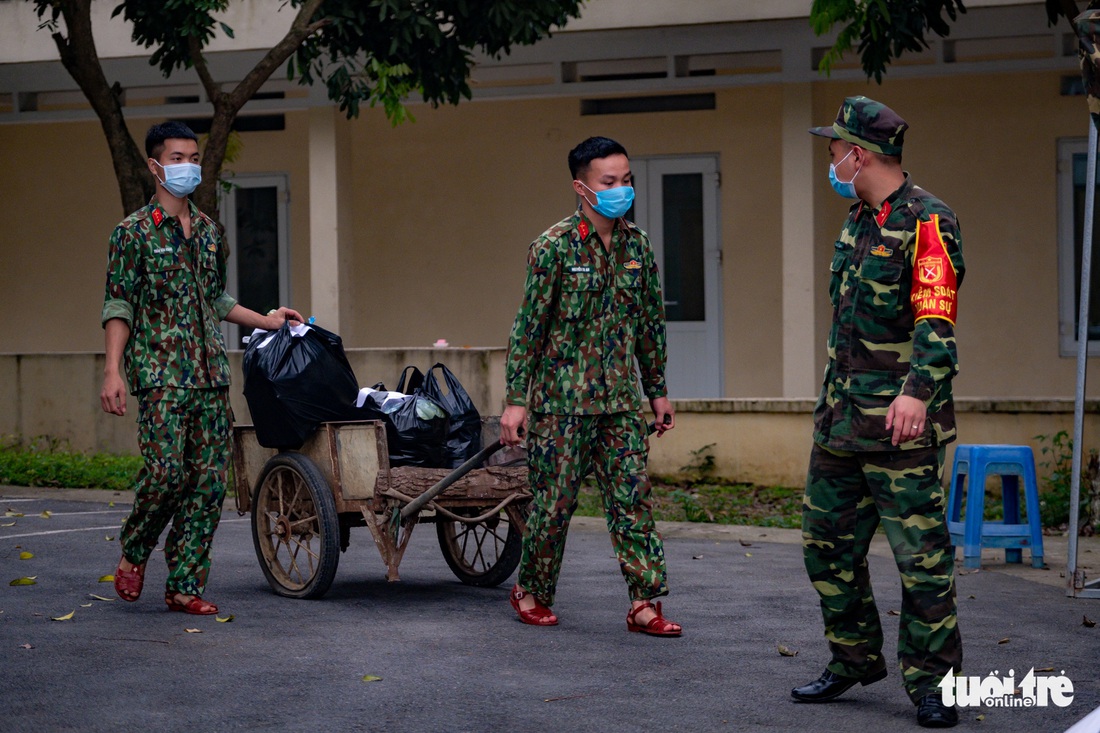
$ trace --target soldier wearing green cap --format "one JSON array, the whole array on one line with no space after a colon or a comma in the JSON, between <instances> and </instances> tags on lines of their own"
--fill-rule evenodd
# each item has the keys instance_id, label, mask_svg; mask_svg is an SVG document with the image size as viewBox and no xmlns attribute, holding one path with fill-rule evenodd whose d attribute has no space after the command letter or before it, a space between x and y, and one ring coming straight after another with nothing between
<instances>
[{"instance_id":1,"label":"soldier wearing green cap","mask_svg":"<svg viewBox=\"0 0 1100 733\"><path fill-rule=\"evenodd\" d=\"M962 653L955 598L953 553L944 515L945 496L941 482L945 445L956 437L951 382L958 369L954 331L958 288L964 273L960 232L954 213L942 201L914 185L900 164L907 123L889 107L863 96L846 98L833 125L813 128L809 132L829 139L829 183L840 196L856 200L834 245L829 292L833 309L824 382L814 415L814 437L803 509L803 556L811 582L818 593L832 658L820 678L792 690L794 700L811 703L832 701L858 683L867 685L887 677L881 625L870 584L866 558L871 538L881 523L903 581L897 654L905 688L916 707L920 726L949 728L958 722L957 710L943 704L938 684L944 676L961 671Z\"/></svg>"}]
</instances>

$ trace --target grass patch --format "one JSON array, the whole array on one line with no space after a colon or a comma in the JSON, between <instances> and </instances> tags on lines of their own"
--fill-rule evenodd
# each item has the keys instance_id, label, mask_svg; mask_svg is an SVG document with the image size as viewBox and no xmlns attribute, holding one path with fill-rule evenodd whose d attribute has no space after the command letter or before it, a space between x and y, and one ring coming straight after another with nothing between
<instances>
[{"instance_id":1,"label":"grass patch","mask_svg":"<svg viewBox=\"0 0 1100 733\"><path fill-rule=\"evenodd\" d=\"M0 444L0 484L41 487L68 487L91 488L119 491L131 490L143 460L139 457L100 453L88 454L71 450L67 443L48 437L38 437L26 442L18 438L6 437Z\"/></svg>"},{"instance_id":2,"label":"grass patch","mask_svg":"<svg viewBox=\"0 0 1100 733\"><path fill-rule=\"evenodd\" d=\"M714 480L701 483L668 481L654 478L652 502L655 520L662 521L710 522L721 524L738 524L768 527L801 528L803 488L724 483ZM576 514L584 516L604 516L602 500L594 482L588 480L582 487Z\"/></svg>"}]
</instances>

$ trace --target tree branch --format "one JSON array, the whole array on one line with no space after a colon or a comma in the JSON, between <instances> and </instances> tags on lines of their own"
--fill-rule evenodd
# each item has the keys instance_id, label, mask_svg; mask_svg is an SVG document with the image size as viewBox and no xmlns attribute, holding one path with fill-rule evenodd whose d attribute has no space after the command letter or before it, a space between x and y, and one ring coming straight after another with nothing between
<instances>
[{"instance_id":1,"label":"tree branch","mask_svg":"<svg viewBox=\"0 0 1100 733\"><path fill-rule=\"evenodd\" d=\"M107 80L100 62L94 40L90 15L90 0L56 0L68 33L67 38L58 31L52 34L64 67L78 85L99 119L109 147L125 215L143 206L151 191L151 182L144 167L144 159L128 130L122 110L120 96Z\"/></svg>"},{"instance_id":2,"label":"tree branch","mask_svg":"<svg viewBox=\"0 0 1100 733\"><path fill-rule=\"evenodd\" d=\"M206 92L208 99L213 103L223 92L212 76L207 65L199 37L192 34L188 39L189 52L192 64Z\"/></svg>"},{"instance_id":3,"label":"tree branch","mask_svg":"<svg viewBox=\"0 0 1100 733\"><path fill-rule=\"evenodd\" d=\"M274 46L266 54L245 76L228 95L230 106L237 110L244 106L267 80L275 70L285 62L298 48L304 40L329 23L327 19L314 22L309 22L323 4L325 0L307 0L300 8L286 35Z\"/></svg>"}]
</instances>

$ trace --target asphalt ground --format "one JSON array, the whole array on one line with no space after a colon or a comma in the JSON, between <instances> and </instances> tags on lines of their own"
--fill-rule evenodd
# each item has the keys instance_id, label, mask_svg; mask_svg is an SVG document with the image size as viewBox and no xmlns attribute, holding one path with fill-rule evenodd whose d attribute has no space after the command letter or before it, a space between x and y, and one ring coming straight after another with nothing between
<instances>
[{"instance_id":1,"label":"asphalt ground","mask_svg":"<svg viewBox=\"0 0 1100 733\"><path fill-rule=\"evenodd\" d=\"M149 562L145 593L138 603L93 600L91 594L115 599L112 584L98 582L118 561L117 529L129 508L126 497L97 492L0 488L0 516L0 540L0 731L441 731L902 731L919 730L895 664L887 681L854 689L832 705L792 704L788 689L817 677L828 660L815 594L804 573L796 534L790 530L664 525L672 595L664 602L667 616L685 626L683 639L659 639L626 632L627 596L602 522L578 518L569 539L555 610L562 619L558 628L535 628L518 623L507 601L508 587L481 589L460 585L443 560L431 525L416 529L401 567L402 582L390 584L367 529L354 529L331 590L319 601L281 599L269 589L257 561L247 519L227 510L214 543L214 566L206 595L232 622L168 612L161 599L166 570L159 552ZM1067 707L965 709L958 731L1064 731L1100 705L1100 628L1083 625L1084 615L1100 621L1100 602L1067 598L1048 570L1004 567L995 557L981 570L957 578L967 675L1050 668L1074 681L1074 701ZM900 580L882 544L872 554L871 573L892 656L900 601ZM36 585L9 586L11 579L36 575ZM797 654L783 657L779 644Z\"/></svg>"}]
</instances>

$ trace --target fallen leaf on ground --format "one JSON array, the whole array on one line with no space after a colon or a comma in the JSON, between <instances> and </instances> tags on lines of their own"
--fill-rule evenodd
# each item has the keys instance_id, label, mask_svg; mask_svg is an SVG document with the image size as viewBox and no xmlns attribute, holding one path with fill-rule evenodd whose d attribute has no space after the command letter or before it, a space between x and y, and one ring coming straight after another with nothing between
<instances>
[{"instance_id":1,"label":"fallen leaf on ground","mask_svg":"<svg viewBox=\"0 0 1100 733\"><path fill-rule=\"evenodd\" d=\"M216 617L216 621L220 623L226 623L231 622L235 619L235 615L231 614L227 617Z\"/></svg>"},{"instance_id":2,"label":"fallen leaf on ground","mask_svg":"<svg viewBox=\"0 0 1100 733\"><path fill-rule=\"evenodd\" d=\"M1043 667L1045 668L1040 668L1033 670L1036 672L1053 672L1055 668L1051 667Z\"/></svg>"},{"instance_id":3,"label":"fallen leaf on ground","mask_svg":"<svg viewBox=\"0 0 1100 733\"><path fill-rule=\"evenodd\" d=\"M116 579L113 574L109 574L100 577L98 581L102 583L105 582L112 582Z\"/></svg>"},{"instance_id":4,"label":"fallen leaf on ground","mask_svg":"<svg viewBox=\"0 0 1100 733\"><path fill-rule=\"evenodd\" d=\"M108 507L113 507L115 506L115 502L112 501L108 503Z\"/></svg>"},{"instance_id":5,"label":"fallen leaf on ground","mask_svg":"<svg viewBox=\"0 0 1100 733\"><path fill-rule=\"evenodd\" d=\"M203 633L201 629L195 628L187 628L184 630L188 633Z\"/></svg>"},{"instance_id":6,"label":"fallen leaf on ground","mask_svg":"<svg viewBox=\"0 0 1100 733\"><path fill-rule=\"evenodd\" d=\"M39 514L40 517L49 519L52 515L52 514L49 510L45 510Z\"/></svg>"},{"instance_id":7,"label":"fallen leaf on ground","mask_svg":"<svg viewBox=\"0 0 1100 733\"><path fill-rule=\"evenodd\" d=\"M698 560L703 559L703 555L699 554L701 555L693 555L692 558L694 560Z\"/></svg>"},{"instance_id":8,"label":"fallen leaf on ground","mask_svg":"<svg viewBox=\"0 0 1100 733\"><path fill-rule=\"evenodd\" d=\"M778 652L781 656L790 657L796 656L799 652L796 650L792 650L788 647L782 644L777 645Z\"/></svg>"},{"instance_id":9,"label":"fallen leaf on ground","mask_svg":"<svg viewBox=\"0 0 1100 733\"><path fill-rule=\"evenodd\" d=\"M108 602L112 602L116 599L112 598L104 597L94 594L89 594L89 598L90 597L95 600Z\"/></svg>"},{"instance_id":10,"label":"fallen leaf on ground","mask_svg":"<svg viewBox=\"0 0 1100 733\"><path fill-rule=\"evenodd\" d=\"M752 543L739 538L739 542L741 546L747 547L752 546Z\"/></svg>"},{"instance_id":11,"label":"fallen leaf on ground","mask_svg":"<svg viewBox=\"0 0 1100 733\"><path fill-rule=\"evenodd\" d=\"M887 611L887 615L894 616L900 616L900 612L896 610L892 609Z\"/></svg>"},{"instance_id":12,"label":"fallen leaf on ground","mask_svg":"<svg viewBox=\"0 0 1100 733\"><path fill-rule=\"evenodd\" d=\"M998 641L998 644L1005 644L1009 643L1010 639L1006 637Z\"/></svg>"},{"instance_id":13,"label":"fallen leaf on ground","mask_svg":"<svg viewBox=\"0 0 1100 733\"><path fill-rule=\"evenodd\" d=\"M75 613L75 610L63 616L55 617L51 617L51 620L56 621L66 621L72 619Z\"/></svg>"},{"instance_id":14,"label":"fallen leaf on ground","mask_svg":"<svg viewBox=\"0 0 1100 733\"><path fill-rule=\"evenodd\" d=\"M12 522L8 523L0 524L0 527L11 527L16 525L16 523L15 522Z\"/></svg>"},{"instance_id":15,"label":"fallen leaf on ground","mask_svg":"<svg viewBox=\"0 0 1100 733\"><path fill-rule=\"evenodd\" d=\"M27 577L23 577L13 580L8 584L11 586L25 586L32 585L36 584L36 580L37 576L31 576Z\"/></svg>"},{"instance_id":16,"label":"fallen leaf on ground","mask_svg":"<svg viewBox=\"0 0 1100 733\"><path fill-rule=\"evenodd\" d=\"M34 554L30 552L25 551L20 553L19 558L21 560L28 560L33 558Z\"/></svg>"},{"instance_id":17,"label":"fallen leaf on ground","mask_svg":"<svg viewBox=\"0 0 1100 733\"><path fill-rule=\"evenodd\" d=\"M93 606L95 604L88 603L90 604L80 604L80 607L87 608L89 608Z\"/></svg>"},{"instance_id":18,"label":"fallen leaf on ground","mask_svg":"<svg viewBox=\"0 0 1100 733\"><path fill-rule=\"evenodd\" d=\"M9 510L4 513L4 517L22 517L26 516L22 513Z\"/></svg>"},{"instance_id":19,"label":"fallen leaf on ground","mask_svg":"<svg viewBox=\"0 0 1100 733\"><path fill-rule=\"evenodd\" d=\"M967 597L970 599L976 599L976 596L972 594Z\"/></svg>"},{"instance_id":20,"label":"fallen leaf on ground","mask_svg":"<svg viewBox=\"0 0 1100 733\"><path fill-rule=\"evenodd\" d=\"M1088 628L1092 628L1096 626L1096 622L1083 615L1082 625Z\"/></svg>"},{"instance_id":21,"label":"fallen leaf on ground","mask_svg":"<svg viewBox=\"0 0 1100 733\"><path fill-rule=\"evenodd\" d=\"M29 643L25 643L18 646L21 648L26 649L32 649L35 647L31 644Z\"/></svg>"},{"instance_id":22,"label":"fallen leaf on ground","mask_svg":"<svg viewBox=\"0 0 1100 733\"><path fill-rule=\"evenodd\" d=\"M374 675L368 675L363 675L362 680L364 682L373 682L382 681L382 677Z\"/></svg>"},{"instance_id":23,"label":"fallen leaf on ground","mask_svg":"<svg viewBox=\"0 0 1100 733\"><path fill-rule=\"evenodd\" d=\"M980 714L976 716L975 720L979 722L984 721L985 717L985 715L984 714Z\"/></svg>"},{"instance_id":24,"label":"fallen leaf on ground","mask_svg":"<svg viewBox=\"0 0 1100 733\"><path fill-rule=\"evenodd\" d=\"M749 557L750 558L752 557L752 553L746 552L745 555L745 557Z\"/></svg>"},{"instance_id":25,"label":"fallen leaf on ground","mask_svg":"<svg viewBox=\"0 0 1100 733\"><path fill-rule=\"evenodd\" d=\"M115 537L108 535L104 537L104 539L109 542L114 541Z\"/></svg>"}]
</instances>

